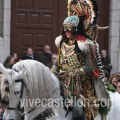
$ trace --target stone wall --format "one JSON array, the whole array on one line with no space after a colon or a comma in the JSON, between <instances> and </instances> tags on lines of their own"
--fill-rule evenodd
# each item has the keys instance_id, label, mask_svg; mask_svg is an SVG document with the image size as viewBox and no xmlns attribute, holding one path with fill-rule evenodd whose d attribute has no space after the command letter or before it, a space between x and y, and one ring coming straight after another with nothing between
<instances>
[{"instance_id":1,"label":"stone wall","mask_svg":"<svg viewBox=\"0 0 120 120\"><path fill-rule=\"evenodd\" d=\"M110 37L109 41L110 39L109 43L111 44L109 44L110 48L109 46L110 50L109 48L111 61L113 67L111 73L117 72L120 71L120 0L111 0L111 4L110 11L111 15L110 13Z\"/></svg>"},{"instance_id":2,"label":"stone wall","mask_svg":"<svg viewBox=\"0 0 120 120\"><path fill-rule=\"evenodd\" d=\"M120 71L120 0L111 0L110 13L110 29L109 50L110 54L111 62L113 66L111 74L112 73L119 71ZM2 64L5 59L7 55L8 56L10 52L10 25L11 21L10 23L11 15L11 0L0 0L0 61Z\"/></svg>"},{"instance_id":3,"label":"stone wall","mask_svg":"<svg viewBox=\"0 0 120 120\"><path fill-rule=\"evenodd\" d=\"M4 39L0 39L0 61L2 64L5 59L7 55L8 56L10 53L10 25L11 21L10 23L11 17L11 0L0 0L1 1L0 5L1 4L0 6L3 6L3 9L1 9L2 11L3 17L2 21L3 20L1 23L3 26L2 31L1 29L2 33L2 38Z\"/></svg>"},{"instance_id":4,"label":"stone wall","mask_svg":"<svg viewBox=\"0 0 120 120\"><path fill-rule=\"evenodd\" d=\"M3 37L3 0L0 0L0 37Z\"/></svg>"},{"instance_id":5,"label":"stone wall","mask_svg":"<svg viewBox=\"0 0 120 120\"><path fill-rule=\"evenodd\" d=\"M4 13L3 6L4 6L3 1L5 0L0 0L0 62L2 62L4 58L4 48L3 35L3 11Z\"/></svg>"}]
</instances>

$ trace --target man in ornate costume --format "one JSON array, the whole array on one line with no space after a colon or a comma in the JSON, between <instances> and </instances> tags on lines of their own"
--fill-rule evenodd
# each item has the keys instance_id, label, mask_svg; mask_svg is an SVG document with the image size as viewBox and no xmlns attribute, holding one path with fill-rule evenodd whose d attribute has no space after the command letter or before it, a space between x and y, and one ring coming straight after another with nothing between
<instances>
[{"instance_id":1,"label":"man in ornate costume","mask_svg":"<svg viewBox=\"0 0 120 120\"><path fill-rule=\"evenodd\" d=\"M62 35L56 38L55 43L59 50L59 55L58 68L57 70L55 65L51 70L59 75L60 82L62 83L64 98L69 100L73 99L73 103L75 102L73 98L74 97L77 101L80 97L83 100L84 104L85 112L85 116L83 115L79 115L75 116L73 113L73 120L93 120L96 116L98 112L99 106L99 101L101 98L105 98L106 94L103 87L104 85L104 72L103 72L100 58L98 45L95 40L96 40L98 30L98 26L96 25L97 13L97 6L94 0L68 0L68 17L64 20L63 24L64 28ZM78 106L74 107L73 112L77 110L80 111L81 109L82 108L74 109ZM98 93L97 93L96 89L99 89L103 89ZM104 91L105 95L101 96L102 91L103 93ZM96 84L98 84L101 86L96 86ZM72 103L69 104L72 106ZM99 83L100 80L100 85ZM68 107L67 110L69 109Z\"/></svg>"}]
</instances>

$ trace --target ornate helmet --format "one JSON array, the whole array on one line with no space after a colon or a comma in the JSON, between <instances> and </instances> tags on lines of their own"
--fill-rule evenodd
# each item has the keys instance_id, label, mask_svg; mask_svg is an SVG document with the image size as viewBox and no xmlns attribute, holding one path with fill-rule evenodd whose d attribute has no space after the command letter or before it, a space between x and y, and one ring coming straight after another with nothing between
<instances>
[{"instance_id":1,"label":"ornate helmet","mask_svg":"<svg viewBox=\"0 0 120 120\"><path fill-rule=\"evenodd\" d=\"M72 30L72 27L78 28L77 27L79 23L79 18L76 16L70 16L66 18L63 23L65 32L67 29L70 31Z\"/></svg>"}]
</instances>

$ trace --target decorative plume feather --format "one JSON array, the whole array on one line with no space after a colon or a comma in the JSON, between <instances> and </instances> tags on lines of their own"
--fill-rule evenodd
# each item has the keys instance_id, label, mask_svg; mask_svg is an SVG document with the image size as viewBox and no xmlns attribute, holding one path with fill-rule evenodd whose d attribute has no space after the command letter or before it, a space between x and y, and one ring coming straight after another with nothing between
<instances>
[{"instance_id":1,"label":"decorative plume feather","mask_svg":"<svg viewBox=\"0 0 120 120\"><path fill-rule=\"evenodd\" d=\"M95 24L96 23L97 13L97 9L98 11L97 6L97 5L95 1L96 0L68 0L68 16L77 15L79 17L84 17L84 25L87 26L90 24Z\"/></svg>"}]
</instances>

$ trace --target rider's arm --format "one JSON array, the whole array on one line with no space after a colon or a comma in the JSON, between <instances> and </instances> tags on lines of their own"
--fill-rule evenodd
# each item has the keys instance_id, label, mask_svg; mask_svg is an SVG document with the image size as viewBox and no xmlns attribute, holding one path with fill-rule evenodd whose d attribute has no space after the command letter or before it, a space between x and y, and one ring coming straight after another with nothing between
<instances>
[{"instance_id":1,"label":"rider's arm","mask_svg":"<svg viewBox=\"0 0 120 120\"><path fill-rule=\"evenodd\" d=\"M80 72L84 73L85 74L91 74L95 68L94 67L96 63L94 62L96 49L94 48L96 48L96 44L92 41L87 41L83 42L79 41L81 42L78 41L78 45L79 49L83 52L84 64L84 66L80 68Z\"/></svg>"}]
</instances>

